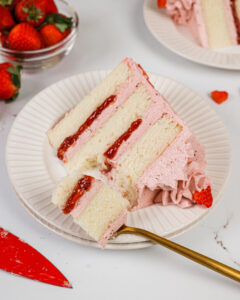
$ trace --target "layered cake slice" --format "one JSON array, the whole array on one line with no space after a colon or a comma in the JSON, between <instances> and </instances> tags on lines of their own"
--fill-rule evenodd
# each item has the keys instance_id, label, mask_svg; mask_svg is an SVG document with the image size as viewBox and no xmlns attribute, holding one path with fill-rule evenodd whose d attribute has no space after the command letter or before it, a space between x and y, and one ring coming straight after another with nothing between
<instances>
[{"instance_id":1,"label":"layered cake slice","mask_svg":"<svg viewBox=\"0 0 240 300\"><path fill-rule=\"evenodd\" d=\"M125 58L113 72L82 101L51 129L48 134L50 142L53 146L60 160L62 160L66 168L70 173L76 170L83 172L94 167L98 168L121 194L129 200L132 209L139 209L153 204L157 193L164 191L164 197L158 197L158 202L178 205L182 207L188 207L195 203L193 194L209 187L209 180L205 175L205 158L204 149L197 140L186 125L171 108L150 82L148 76L141 66L135 63L132 59Z\"/></svg>"},{"instance_id":2,"label":"layered cake slice","mask_svg":"<svg viewBox=\"0 0 240 300\"><path fill-rule=\"evenodd\" d=\"M170 0L166 0L166 11L172 18L177 25L184 25L188 27L200 45L205 48L216 49L240 44L240 0Z\"/></svg>"},{"instance_id":3,"label":"layered cake slice","mask_svg":"<svg viewBox=\"0 0 240 300\"><path fill-rule=\"evenodd\" d=\"M107 185L91 176L85 175L75 171L75 173L64 178L59 184L53 193L52 202L62 210L64 214L71 214L75 222L91 236L95 240L104 248L109 238L126 222L127 212L129 205L128 199L123 198L121 194Z\"/></svg>"},{"instance_id":4,"label":"layered cake slice","mask_svg":"<svg viewBox=\"0 0 240 300\"><path fill-rule=\"evenodd\" d=\"M71 214L74 220L78 224L103 247L112 235L126 220L127 210L136 210L157 203L164 205L173 204L183 208L189 207L197 203L208 207L212 205L210 182L205 173L206 162L204 148L182 120L177 115L150 82L148 76L144 70L130 58L125 58L118 67L107 76L105 80L59 121L48 133L49 140L57 155L71 175L63 179L53 194L53 202L66 214ZM84 171L93 168L97 168L105 179L106 183L84 174Z\"/></svg>"}]
</instances>

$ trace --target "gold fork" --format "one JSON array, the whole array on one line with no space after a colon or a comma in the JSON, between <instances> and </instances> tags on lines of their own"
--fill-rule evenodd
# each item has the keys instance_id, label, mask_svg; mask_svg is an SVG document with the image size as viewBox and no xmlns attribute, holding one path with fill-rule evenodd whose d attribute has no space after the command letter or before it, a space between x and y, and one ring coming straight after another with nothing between
<instances>
[{"instance_id":1,"label":"gold fork","mask_svg":"<svg viewBox=\"0 0 240 300\"><path fill-rule=\"evenodd\" d=\"M228 266L208 257L180 245L157 235L142 229L127 226L123 225L116 233L117 236L123 234L134 234L142 236L147 238L155 243L157 243L181 255L185 256L185 257L194 261L210 269L234 280L240 282L240 271L237 270Z\"/></svg>"}]
</instances>

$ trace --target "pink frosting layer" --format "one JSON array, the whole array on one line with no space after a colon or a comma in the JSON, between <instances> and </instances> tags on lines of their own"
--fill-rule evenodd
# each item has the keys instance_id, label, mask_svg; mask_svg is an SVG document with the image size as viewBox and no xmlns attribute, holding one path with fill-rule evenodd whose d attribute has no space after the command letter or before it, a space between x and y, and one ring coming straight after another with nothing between
<instances>
[{"instance_id":1,"label":"pink frosting layer","mask_svg":"<svg viewBox=\"0 0 240 300\"><path fill-rule=\"evenodd\" d=\"M179 172L178 176L178 180L174 182L168 181L168 182L158 187L160 191L154 200L155 203L160 203L165 206L165 205L174 204L182 208L190 207L195 203L193 200L193 194L195 191L199 191L206 188L210 185L210 180L205 174L205 170L206 164L204 147L199 142L195 136L191 136L187 142L189 146L188 153L188 158L187 163L183 169L183 173ZM170 166L168 165L169 176L171 176L171 173L176 171L176 163L170 159L170 157L164 157L170 162ZM152 188L156 189L156 186L152 186ZM164 167L164 165L161 166Z\"/></svg>"},{"instance_id":2,"label":"pink frosting layer","mask_svg":"<svg viewBox=\"0 0 240 300\"><path fill-rule=\"evenodd\" d=\"M167 4L166 6L167 12L173 20L177 25L183 25L187 26L197 41L202 47L209 48L208 36L202 10L201 1L195 0L167 0Z\"/></svg>"},{"instance_id":3,"label":"pink frosting layer","mask_svg":"<svg viewBox=\"0 0 240 300\"><path fill-rule=\"evenodd\" d=\"M144 133L148 128L165 114L166 114L174 121L179 124L182 128L181 132L172 143L148 169L142 174L137 183L138 196L137 203L133 210L149 206L153 203L154 196L162 189L166 190L168 194L172 191L171 195L175 202L177 202L179 206L186 207L186 194L188 194L205 187L209 183L209 179L204 174L204 170L206 165L204 148L181 119L173 111L169 105L157 91L152 86L143 74L142 70L130 59L124 59L135 76L140 76L142 82L145 86L152 99L152 103L150 107L142 117L143 121L137 130L131 136L128 140L121 145L114 159L109 161L115 167L118 160L124 152L131 148L134 144ZM113 168L107 178L114 176L115 168ZM174 193L178 187L178 192L174 200ZM195 186L192 185L195 181ZM189 201L188 206L191 205Z\"/></svg>"},{"instance_id":4,"label":"pink frosting layer","mask_svg":"<svg viewBox=\"0 0 240 300\"><path fill-rule=\"evenodd\" d=\"M99 190L103 184L100 180L98 180L94 179L94 180L92 183L90 190L85 193L81 198L77 205L71 212L72 217L77 217L85 208L94 196Z\"/></svg>"},{"instance_id":5,"label":"pink frosting layer","mask_svg":"<svg viewBox=\"0 0 240 300\"><path fill-rule=\"evenodd\" d=\"M112 236L120 227L126 223L127 215L127 210L124 210L121 214L113 223L109 224L109 225L106 231L99 241L97 242L101 245L102 249L104 249L107 242Z\"/></svg>"}]
</instances>

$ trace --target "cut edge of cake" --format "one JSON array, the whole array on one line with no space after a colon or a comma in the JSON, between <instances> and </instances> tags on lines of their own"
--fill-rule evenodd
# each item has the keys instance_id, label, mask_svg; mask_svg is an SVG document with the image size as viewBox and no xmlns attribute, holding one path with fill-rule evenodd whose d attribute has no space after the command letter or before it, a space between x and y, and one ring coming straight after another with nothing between
<instances>
[{"instance_id":1,"label":"cut edge of cake","mask_svg":"<svg viewBox=\"0 0 240 300\"><path fill-rule=\"evenodd\" d=\"M111 238L116 231L126 222L127 212L130 203L116 190L91 176L75 172L75 173L64 178L57 186L53 193L52 201L58 208L62 210L65 215L70 214L73 218L74 222L80 226L89 236L95 240L104 248L109 238Z\"/></svg>"}]
</instances>

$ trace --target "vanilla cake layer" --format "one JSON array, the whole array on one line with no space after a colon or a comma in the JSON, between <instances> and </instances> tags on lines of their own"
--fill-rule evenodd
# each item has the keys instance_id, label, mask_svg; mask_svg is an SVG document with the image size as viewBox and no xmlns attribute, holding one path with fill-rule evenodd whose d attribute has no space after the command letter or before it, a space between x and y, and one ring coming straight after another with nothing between
<instances>
[{"instance_id":1,"label":"vanilla cake layer","mask_svg":"<svg viewBox=\"0 0 240 300\"><path fill-rule=\"evenodd\" d=\"M155 161L174 140L182 130L181 126L166 115L165 115L153 125L147 131L134 145L121 156L117 163L116 168L112 174L113 181L118 187L124 196L126 196L130 202L132 206L136 205L136 199L138 198L137 191L137 181L148 167Z\"/></svg>"},{"instance_id":2,"label":"vanilla cake layer","mask_svg":"<svg viewBox=\"0 0 240 300\"><path fill-rule=\"evenodd\" d=\"M70 172L76 169L83 171L87 170L87 169L101 165L104 159L103 154L108 147L123 133L125 132L133 121L143 115L145 111L149 108L152 102L151 98L144 85L140 83L132 95L127 99L123 105L119 107L117 111L96 131L95 135L88 140L65 164L66 169Z\"/></svg>"},{"instance_id":3,"label":"vanilla cake layer","mask_svg":"<svg viewBox=\"0 0 240 300\"><path fill-rule=\"evenodd\" d=\"M106 98L117 93L120 88L126 83L131 76L131 72L128 66L122 61L98 86L93 89L91 93L86 96L79 104L64 116L48 133L49 142L56 151L66 137L70 136L75 133L84 122L98 106L104 102Z\"/></svg>"},{"instance_id":4,"label":"vanilla cake layer","mask_svg":"<svg viewBox=\"0 0 240 300\"><path fill-rule=\"evenodd\" d=\"M66 214L71 214L75 222L79 225L94 239L99 242L102 247L104 247L107 241L113 234L116 231L125 223L129 204L128 200L122 197L120 193L106 185L101 181L96 179L91 176L86 175L76 172L75 173L64 178L58 185L52 195L52 202L57 206L64 211L64 209L68 204L70 199L75 198L76 203ZM91 178L90 185L83 195L71 197L73 193L81 191L81 185L76 190L76 186L81 179L85 177Z\"/></svg>"},{"instance_id":5,"label":"vanilla cake layer","mask_svg":"<svg viewBox=\"0 0 240 300\"><path fill-rule=\"evenodd\" d=\"M129 201L122 197L120 193L104 185L95 195L91 200L86 208L82 212L79 216L73 220L79 225L94 239L100 242L103 247L107 238L105 234L106 232L111 234L119 228L124 222L126 216L126 212L129 206Z\"/></svg>"},{"instance_id":6,"label":"vanilla cake layer","mask_svg":"<svg viewBox=\"0 0 240 300\"><path fill-rule=\"evenodd\" d=\"M236 0L236 4L237 12L239 20L240 22L240 0Z\"/></svg>"},{"instance_id":7,"label":"vanilla cake layer","mask_svg":"<svg viewBox=\"0 0 240 300\"><path fill-rule=\"evenodd\" d=\"M208 38L209 48L214 49L226 47L237 44L237 38L236 31L233 18L230 4L229 0L201 0L202 10L205 22Z\"/></svg>"}]
</instances>

